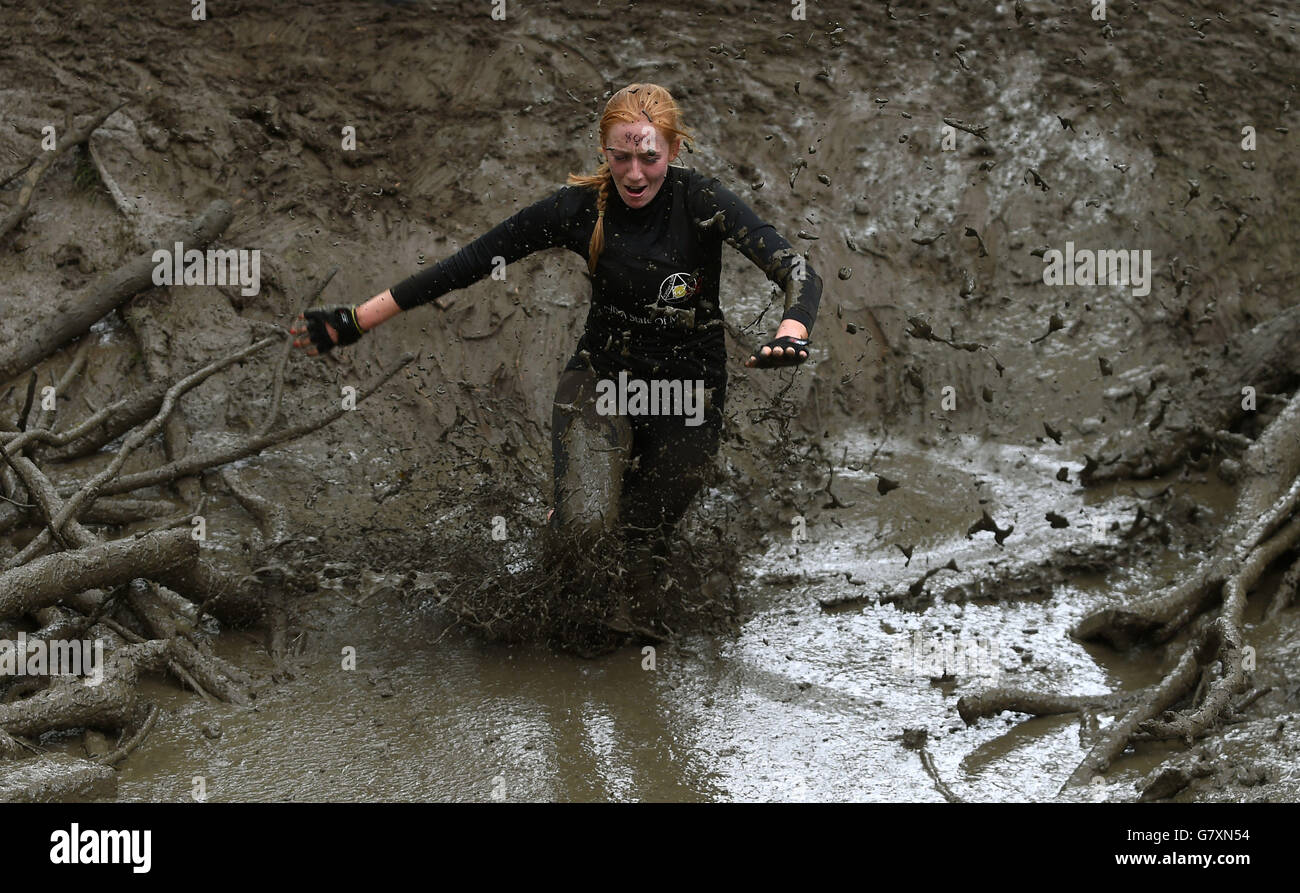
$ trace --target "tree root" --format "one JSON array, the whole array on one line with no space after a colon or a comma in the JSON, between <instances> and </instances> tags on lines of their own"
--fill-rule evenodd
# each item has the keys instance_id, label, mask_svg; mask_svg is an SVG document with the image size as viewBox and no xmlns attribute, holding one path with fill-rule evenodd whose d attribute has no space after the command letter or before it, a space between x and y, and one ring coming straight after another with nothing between
<instances>
[{"instance_id":1,"label":"tree root","mask_svg":"<svg viewBox=\"0 0 1300 893\"><path fill-rule=\"evenodd\" d=\"M1130 737L1138 730L1140 725L1172 706L1189 692L1195 684L1198 672L1198 654L1203 643L1194 643L1183 654L1173 670L1141 699L1137 705L1106 729L1101 740L1094 746L1068 779L1067 785L1077 785L1089 783L1093 777L1103 773L1128 744Z\"/></svg>"},{"instance_id":2,"label":"tree root","mask_svg":"<svg viewBox=\"0 0 1300 893\"><path fill-rule=\"evenodd\" d=\"M167 335L159 331L155 321L145 308L146 296L131 299L119 309L135 339L145 360L145 372L150 382L164 382L172 379L167 356L169 352ZM185 456L189 446L189 434L183 412L169 413L163 424L163 444L167 460L176 460ZM190 504L198 502L200 482L198 477L191 476L178 479L172 484L181 499Z\"/></svg>"},{"instance_id":3,"label":"tree root","mask_svg":"<svg viewBox=\"0 0 1300 893\"><path fill-rule=\"evenodd\" d=\"M970 726L980 719L1004 712L1016 712L1040 716L1074 713L1101 708L1113 708L1137 697L1131 694L1109 694L1072 696L1012 687L999 686L961 697L958 702L958 712L965 723Z\"/></svg>"},{"instance_id":4,"label":"tree root","mask_svg":"<svg viewBox=\"0 0 1300 893\"><path fill-rule=\"evenodd\" d=\"M161 407L152 419L142 428L133 432L125 441L110 464L68 499L51 525L52 532L57 533L68 519L76 516L82 506L94 500L106 483L116 477L132 452L158 432L174 409L180 396L214 374L270 345L275 339L267 338L217 361L211 363L183 378L168 388Z\"/></svg>"},{"instance_id":5,"label":"tree root","mask_svg":"<svg viewBox=\"0 0 1300 893\"><path fill-rule=\"evenodd\" d=\"M1300 541L1300 517L1295 518L1274 537L1253 551L1237 573L1231 575L1223 585L1223 607L1212 623L1203 626L1186 648L1172 671L1158 684L1145 692L1139 704L1106 730L1102 739L1090 752L1069 779L1069 784L1083 784L1106 769L1137 735L1176 736L1190 742L1233 713L1232 699L1246 687L1248 681L1244 648L1243 619L1247 593L1271 562ZM1191 693L1195 706L1172 718L1153 720ZM1199 678L1211 680L1192 694Z\"/></svg>"},{"instance_id":6,"label":"tree root","mask_svg":"<svg viewBox=\"0 0 1300 893\"><path fill-rule=\"evenodd\" d=\"M227 467L221 469L220 476L223 482L240 504L257 522L263 538L269 542L283 541L285 529L283 509L274 503L254 493L241 485L233 470Z\"/></svg>"},{"instance_id":7,"label":"tree root","mask_svg":"<svg viewBox=\"0 0 1300 893\"><path fill-rule=\"evenodd\" d=\"M54 685L15 704L0 705L0 729L14 736L30 736L56 730L87 728L116 731L129 727L137 716L136 686L140 672L159 667L169 654L167 642L154 640L117 649L105 657L104 677L101 684L94 687L75 680Z\"/></svg>"},{"instance_id":8,"label":"tree root","mask_svg":"<svg viewBox=\"0 0 1300 893\"><path fill-rule=\"evenodd\" d=\"M1300 557L1299 555L1284 575L1275 594L1274 598L1265 615L1265 621L1273 620L1294 601L1300 584Z\"/></svg>"},{"instance_id":9,"label":"tree root","mask_svg":"<svg viewBox=\"0 0 1300 893\"><path fill-rule=\"evenodd\" d=\"M1063 696L1000 687L960 698L957 709L966 723L1006 710L1045 716L1100 707L1119 708L1116 721L1106 728L1062 787L1086 784L1106 771L1132 742L1176 738L1190 742L1230 720L1263 693L1257 692L1241 697L1250 682L1243 621L1248 593L1270 565L1300 545L1300 397L1297 393L1247 451L1241 463L1248 476L1239 491L1233 513L1212 553L1187 577L1151 599L1096 611L1073 629L1077 638L1101 638L1120 648L1146 641L1164 642L1190 628L1188 640L1175 663L1157 684L1139 691L1105 696ZM1289 602L1300 579L1300 560L1288 568L1270 612ZM1218 600L1218 613L1203 613Z\"/></svg>"},{"instance_id":10,"label":"tree root","mask_svg":"<svg viewBox=\"0 0 1300 893\"><path fill-rule=\"evenodd\" d=\"M204 453L189 456L148 471L124 475L104 485L99 491L101 495L115 495L141 488L169 482L178 478L254 455L268 447L291 441L325 426L349 411L340 407L325 413L319 413L293 425L279 429L268 434L248 437L239 442ZM362 388L358 389L357 404L370 396L399 371L416 359L417 354L408 351L391 368L379 374Z\"/></svg>"},{"instance_id":11,"label":"tree root","mask_svg":"<svg viewBox=\"0 0 1300 893\"><path fill-rule=\"evenodd\" d=\"M122 101L95 116L88 122L66 136L56 140L56 147L52 150L39 153L34 160L26 169L24 180L20 189L17 204L0 222L0 238L2 238L20 222L27 214L35 188L44 174L63 153L87 140L92 132L126 103ZM0 379L7 377L0 374Z\"/></svg>"},{"instance_id":12,"label":"tree root","mask_svg":"<svg viewBox=\"0 0 1300 893\"><path fill-rule=\"evenodd\" d=\"M83 802L88 799L111 796L116 790L117 778L110 768L94 761L81 759L57 752L37 752L37 756L6 764L0 763L0 802Z\"/></svg>"},{"instance_id":13,"label":"tree root","mask_svg":"<svg viewBox=\"0 0 1300 893\"><path fill-rule=\"evenodd\" d=\"M268 338L197 370L169 387L158 411L145 427L133 432L123 444L110 464L89 481L79 486L60 506L54 517L50 518L48 530L30 542L9 564L13 566L26 562L41 552L52 539L60 539L64 532L64 526L78 515L82 508L95 500L107 483L117 477L127 458L142 444L160 429L181 395L218 371L271 344L274 339Z\"/></svg>"},{"instance_id":14,"label":"tree root","mask_svg":"<svg viewBox=\"0 0 1300 893\"><path fill-rule=\"evenodd\" d=\"M0 574L0 617L14 616L56 603L65 596L88 589L124 584L139 576L150 576L181 564L195 561L199 552L198 545L186 530L153 533L137 538L114 541L42 557L15 569Z\"/></svg>"},{"instance_id":15,"label":"tree root","mask_svg":"<svg viewBox=\"0 0 1300 893\"><path fill-rule=\"evenodd\" d=\"M257 430L257 434L264 435L270 432L279 418L283 389L283 374L293 348L293 337L286 337L284 346L273 373L273 388L271 404L264 422ZM302 302L293 317L294 320L316 301L340 269L336 266L329 271Z\"/></svg>"},{"instance_id":16,"label":"tree root","mask_svg":"<svg viewBox=\"0 0 1300 893\"><path fill-rule=\"evenodd\" d=\"M102 277L79 293L54 302L48 307L42 305L25 320L12 320L11 325L19 322L22 337L0 347L0 384L7 381L51 355L66 343L88 331L93 324L133 295L153 286L153 274L156 266L152 251L141 255ZM233 215L230 205L218 199L211 203L200 217L179 227L163 242L183 241L188 247L202 247L209 243L227 227Z\"/></svg>"},{"instance_id":17,"label":"tree root","mask_svg":"<svg viewBox=\"0 0 1300 893\"><path fill-rule=\"evenodd\" d=\"M163 603L156 584L147 585L132 584L128 596L131 607L149 628L154 637L171 641L172 653L176 661L205 691L226 702L246 705L249 699L243 687L251 684L251 679L241 671L197 645L178 628L167 606Z\"/></svg>"},{"instance_id":18,"label":"tree root","mask_svg":"<svg viewBox=\"0 0 1300 893\"><path fill-rule=\"evenodd\" d=\"M1111 457L1100 462L1090 461L1080 479L1085 486L1153 477L1168 473L1193 457L1222 449L1229 440L1240 445L1239 435L1220 436L1243 417L1241 383L1254 387L1261 401L1271 392L1292 388L1300 374L1300 355L1293 349L1300 335L1300 307L1294 307L1236 336L1223 350L1231 366L1213 380L1180 379L1175 382L1165 367L1133 370L1120 377L1128 382L1107 395L1112 400L1135 400L1135 414L1145 409L1146 415L1134 431L1111 439L1099 451ZM1150 386L1144 393L1143 380Z\"/></svg>"},{"instance_id":19,"label":"tree root","mask_svg":"<svg viewBox=\"0 0 1300 893\"><path fill-rule=\"evenodd\" d=\"M1199 566L1192 576L1150 599L1100 611L1083 619L1073 632L1080 639L1102 638L1119 647L1127 647L1149 634L1157 641L1166 641L1210 603L1237 569L1247 563L1253 551L1300 506L1300 449L1294 440L1300 433L1300 394L1296 395L1246 455L1244 464L1252 470L1252 477L1240 492L1232 520L1226 527L1213 554ZM1294 544L1293 537L1282 537L1283 548ZM1279 494L1279 480L1286 489ZM1275 546L1269 554L1280 555Z\"/></svg>"},{"instance_id":20,"label":"tree root","mask_svg":"<svg viewBox=\"0 0 1300 893\"><path fill-rule=\"evenodd\" d=\"M1247 686L1247 662L1244 657L1243 617L1247 593L1270 563L1300 541L1300 517L1295 518L1274 537L1253 551L1238 571L1223 584L1224 598L1222 609L1213 622L1203 626L1183 652L1176 665L1159 684L1143 693L1141 702L1106 730L1102 738L1070 777L1068 784L1083 784L1106 769L1136 736L1181 737L1189 743L1239 708L1231 700ZM1173 717L1156 721L1156 717L1190 694L1195 707ZM1192 694L1199 677L1210 682Z\"/></svg>"},{"instance_id":21,"label":"tree root","mask_svg":"<svg viewBox=\"0 0 1300 893\"><path fill-rule=\"evenodd\" d=\"M918 729L905 729L903 735L903 743L906 748L916 750L924 768L934 782L936 788L946 801L952 803L959 803L964 802L943 780L939 774L931 756L926 747L928 733L925 728Z\"/></svg>"},{"instance_id":22,"label":"tree root","mask_svg":"<svg viewBox=\"0 0 1300 893\"><path fill-rule=\"evenodd\" d=\"M141 744L153 727L159 712L157 706L151 705L146 719L130 738L113 751L95 758L96 761L108 766L114 766L121 762Z\"/></svg>"},{"instance_id":23,"label":"tree root","mask_svg":"<svg viewBox=\"0 0 1300 893\"><path fill-rule=\"evenodd\" d=\"M153 382L133 391L131 395L97 411L69 432L50 435L41 439L51 444L64 444L40 456L46 461L63 462L95 453L104 446L153 416L161 406L166 393L174 382Z\"/></svg>"},{"instance_id":24,"label":"tree root","mask_svg":"<svg viewBox=\"0 0 1300 893\"><path fill-rule=\"evenodd\" d=\"M0 386L23 374L20 415L0 422L0 536L18 528L42 526L20 549L0 542L0 634L11 637L34 619L37 629L28 642L84 641L92 636L106 645L102 685L32 675L5 685L0 710L0 760L33 749L24 739L66 729L133 730L115 751L99 756L99 771L126 758L146 738L158 714L137 703L137 680L144 670L165 670L203 697L247 705L254 680L214 653L196 626L208 611L226 623L249 622L262 616L264 587L255 575L229 577L199 559L200 549L190 530L165 528L106 542L85 525L163 521L188 504L204 502L113 497L141 488L198 479L201 473L319 430L356 405L333 402L301 420L281 422L285 368L293 352L285 330L176 378L165 361L167 341L128 305L123 311L147 359L148 383L100 409L83 396L91 416L54 431L57 409L69 407L68 394L84 376L91 339L85 338L55 385L57 404L38 403L36 366L134 296L153 287L153 251L129 259L82 290L57 301L22 304L23 317L5 320L16 336L0 346ZM285 345L272 374L271 409L255 435L202 455L191 452L178 408L182 396L214 374L272 344ZM212 242L231 223L231 206L216 200L196 220L171 225L161 242L200 248ZM282 541L285 532L281 510L243 487L228 468L220 472L237 500L258 519L265 538ZM119 437L125 440L87 479L53 483L42 468L94 454ZM17 173L27 177L18 204L0 223L0 238L25 216L32 189L58 153L45 153ZM127 462L161 434L168 458L160 468L124 475ZM411 352L358 388L358 400L366 400L417 357ZM119 209L130 218L136 211L91 146L89 154ZM278 592L272 645L279 664L284 654L285 607ZM63 139L59 152L84 142L110 111ZM303 305L313 300L335 274L329 273Z\"/></svg>"}]
</instances>

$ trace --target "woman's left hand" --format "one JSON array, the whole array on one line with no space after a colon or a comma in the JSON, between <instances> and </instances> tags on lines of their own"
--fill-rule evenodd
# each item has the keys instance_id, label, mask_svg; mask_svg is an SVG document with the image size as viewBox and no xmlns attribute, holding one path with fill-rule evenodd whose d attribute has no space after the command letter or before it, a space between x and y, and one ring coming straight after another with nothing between
<instances>
[{"instance_id":1,"label":"woman's left hand","mask_svg":"<svg viewBox=\"0 0 1300 893\"><path fill-rule=\"evenodd\" d=\"M774 349L765 344L759 352L751 356L745 365L749 367L790 366L804 362L809 356L806 348L797 349L791 346L779 346ZM805 341L808 337L808 330L804 325L793 319L784 319L779 326L774 340L784 337L790 337Z\"/></svg>"}]
</instances>

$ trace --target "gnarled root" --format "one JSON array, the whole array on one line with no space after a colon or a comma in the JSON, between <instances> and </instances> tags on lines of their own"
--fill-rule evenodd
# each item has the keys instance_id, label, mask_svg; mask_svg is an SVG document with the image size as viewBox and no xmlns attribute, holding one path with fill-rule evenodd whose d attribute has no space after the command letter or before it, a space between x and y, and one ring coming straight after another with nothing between
<instances>
[{"instance_id":1,"label":"gnarled root","mask_svg":"<svg viewBox=\"0 0 1300 893\"><path fill-rule=\"evenodd\" d=\"M59 683L13 704L0 705L0 729L12 736L38 735L48 731L86 727L114 731L130 727L137 720L136 684L141 671L158 668L169 655L168 643L159 639L117 649L106 656L102 682L98 685L88 685L78 679Z\"/></svg>"}]
</instances>

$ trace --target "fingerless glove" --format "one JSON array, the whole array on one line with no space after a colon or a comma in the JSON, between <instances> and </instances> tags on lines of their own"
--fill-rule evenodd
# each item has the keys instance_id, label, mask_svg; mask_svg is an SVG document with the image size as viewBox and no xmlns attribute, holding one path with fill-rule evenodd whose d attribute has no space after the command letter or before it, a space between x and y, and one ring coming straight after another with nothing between
<instances>
[{"instance_id":1,"label":"fingerless glove","mask_svg":"<svg viewBox=\"0 0 1300 893\"><path fill-rule=\"evenodd\" d=\"M364 332L356 320L356 307L337 306L326 308L313 308L304 312L310 338L320 353L327 353L336 346L326 329L326 324L334 328L338 335L337 345L342 346L350 345L358 341Z\"/></svg>"}]
</instances>

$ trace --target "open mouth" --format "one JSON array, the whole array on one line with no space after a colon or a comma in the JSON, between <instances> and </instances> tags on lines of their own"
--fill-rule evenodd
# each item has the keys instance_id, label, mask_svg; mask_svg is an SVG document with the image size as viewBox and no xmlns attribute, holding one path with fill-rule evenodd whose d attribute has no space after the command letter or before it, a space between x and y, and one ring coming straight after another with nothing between
<instances>
[{"instance_id":1,"label":"open mouth","mask_svg":"<svg viewBox=\"0 0 1300 893\"><path fill-rule=\"evenodd\" d=\"M629 187L625 188L629 195L636 197L641 196L645 192L649 185L634 189Z\"/></svg>"}]
</instances>

